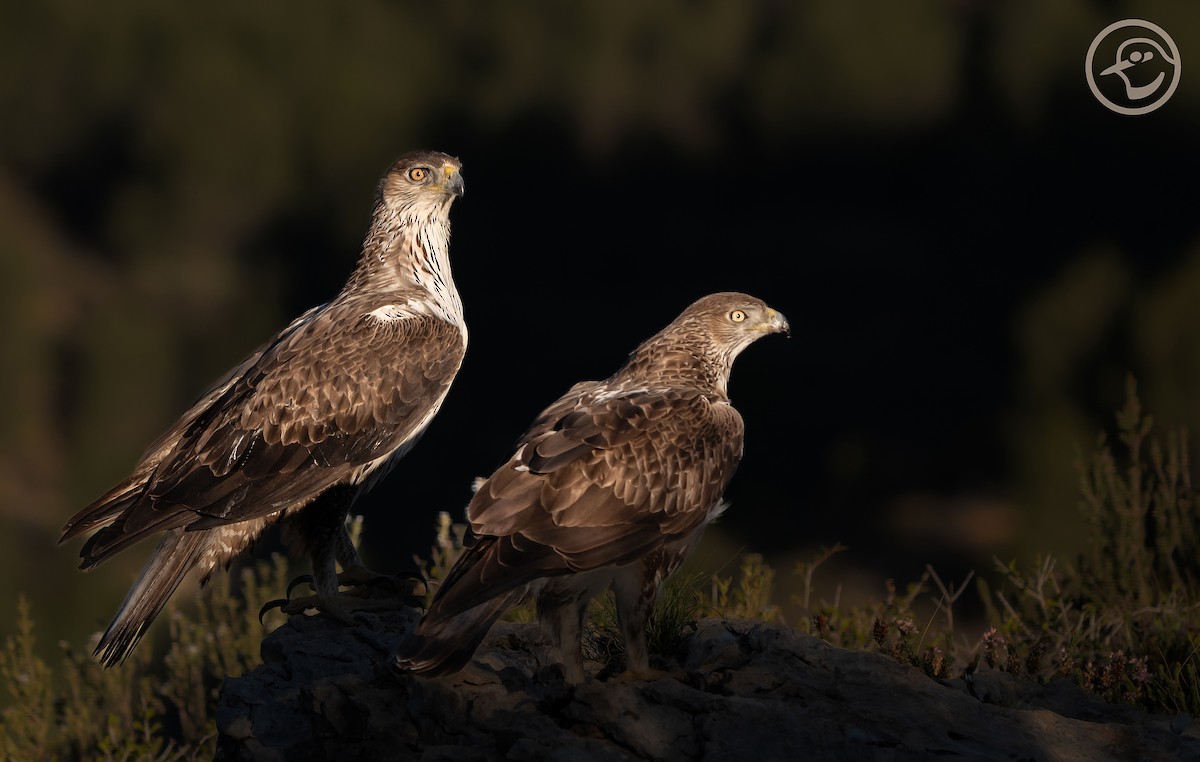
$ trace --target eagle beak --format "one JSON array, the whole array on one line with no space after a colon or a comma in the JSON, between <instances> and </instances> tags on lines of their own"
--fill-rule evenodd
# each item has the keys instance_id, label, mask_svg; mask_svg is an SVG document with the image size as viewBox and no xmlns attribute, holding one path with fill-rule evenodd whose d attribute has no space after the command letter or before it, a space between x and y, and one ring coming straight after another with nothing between
<instances>
[{"instance_id":1,"label":"eagle beak","mask_svg":"<svg viewBox=\"0 0 1200 762\"><path fill-rule=\"evenodd\" d=\"M789 339L791 334L789 322L783 314L773 309L768 308L768 322L764 325L764 329L772 333L776 333L783 332Z\"/></svg>"},{"instance_id":2,"label":"eagle beak","mask_svg":"<svg viewBox=\"0 0 1200 762\"><path fill-rule=\"evenodd\" d=\"M455 168L450 166L445 166L443 170L445 178L443 185L444 189L453 194L460 197L465 196L465 188L461 172Z\"/></svg>"}]
</instances>

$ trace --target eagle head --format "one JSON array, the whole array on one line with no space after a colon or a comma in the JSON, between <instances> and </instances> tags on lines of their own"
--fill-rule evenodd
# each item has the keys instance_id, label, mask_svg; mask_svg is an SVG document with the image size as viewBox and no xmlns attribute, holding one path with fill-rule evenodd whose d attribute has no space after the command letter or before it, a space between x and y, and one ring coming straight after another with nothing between
<instances>
[{"instance_id":1,"label":"eagle head","mask_svg":"<svg viewBox=\"0 0 1200 762\"><path fill-rule=\"evenodd\" d=\"M396 210L408 209L414 212L446 211L455 198L461 197L465 192L460 159L435 151L419 151L406 154L398 159L383 177L379 187L379 203Z\"/></svg>"}]
</instances>

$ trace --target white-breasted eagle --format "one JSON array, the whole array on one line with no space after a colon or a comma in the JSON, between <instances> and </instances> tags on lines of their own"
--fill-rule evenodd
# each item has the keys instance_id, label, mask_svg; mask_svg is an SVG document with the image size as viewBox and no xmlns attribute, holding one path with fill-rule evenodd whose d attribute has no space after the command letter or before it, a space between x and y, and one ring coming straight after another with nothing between
<instances>
[{"instance_id":1,"label":"white-breasted eagle","mask_svg":"<svg viewBox=\"0 0 1200 762\"><path fill-rule=\"evenodd\" d=\"M105 667L121 662L134 647L188 572L198 569L204 581L250 546L268 526L284 518L311 560L318 609L341 619L350 618L339 596L338 563L343 568L342 585L370 579L343 525L354 499L379 481L417 441L441 406L463 359L468 335L449 260L450 207L464 191L460 160L443 153L424 151L404 155L391 166L379 183L373 214L356 269L333 301L307 311L218 381L145 452L130 476L65 523L61 541L98 529L81 548L81 569L88 570L149 536L162 537L99 643L95 655Z\"/></svg>"}]
</instances>

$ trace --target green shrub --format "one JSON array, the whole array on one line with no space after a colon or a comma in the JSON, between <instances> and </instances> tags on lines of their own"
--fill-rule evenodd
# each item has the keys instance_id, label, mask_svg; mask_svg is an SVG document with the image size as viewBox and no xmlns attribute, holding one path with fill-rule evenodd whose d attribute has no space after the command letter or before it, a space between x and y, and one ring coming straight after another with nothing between
<instances>
[{"instance_id":1,"label":"green shrub","mask_svg":"<svg viewBox=\"0 0 1200 762\"><path fill-rule=\"evenodd\" d=\"M1170 431L1164 442L1152 437L1153 419L1144 415L1131 377L1124 407L1116 414L1117 446L1101 435L1091 456L1079 458L1080 509L1088 530L1088 547L1073 566L1060 571L1057 559L1043 556L1028 570L995 560L1000 586L993 590L981 579L979 588L993 626L980 641L985 657L998 668L1039 679L1061 674L1109 700L1137 703L1153 711L1200 713L1200 680L1197 673L1197 652L1200 646L1200 556L1196 553L1200 522L1194 508L1186 430ZM995 655L1004 650L1014 655L1003 660Z\"/></svg>"},{"instance_id":2,"label":"green shrub","mask_svg":"<svg viewBox=\"0 0 1200 762\"><path fill-rule=\"evenodd\" d=\"M145 641L121 666L104 671L89 656L62 642L59 662L50 665L35 653L35 628L31 608L23 596L18 600L16 634L7 638L0 653L0 677L8 694L0 713L0 760L178 760L211 759L215 751L216 735L213 713L221 680L228 674L240 675L259 662L259 646L263 636L284 620L278 612L269 613L265 627L253 615L270 596L288 584L287 561L279 555L242 568L234 591L234 575L216 575L190 611L169 603L164 615L168 624L169 646Z\"/></svg>"}]
</instances>

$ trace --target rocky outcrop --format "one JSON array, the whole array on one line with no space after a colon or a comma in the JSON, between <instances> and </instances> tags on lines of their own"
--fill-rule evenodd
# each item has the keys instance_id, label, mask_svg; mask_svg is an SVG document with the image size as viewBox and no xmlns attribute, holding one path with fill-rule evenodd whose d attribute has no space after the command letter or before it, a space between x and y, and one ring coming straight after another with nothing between
<instances>
[{"instance_id":1,"label":"rocky outcrop","mask_svg":"<svg viewBox=\"0 0 1200 762\"><path fill-rule=\"evenodd\" d=\"M295 617L263 641L263 664L245 676L225 680L216 721L220 735L217 759L232 760L568 760L879 760L933 758L983 760L1200 760L1200 721L1147 714L1131 707L1110 705L1062 680L1045 685L993 671L976 674L972 680L938 681L882 655L843 650L788 628L748 621L703 620L685 644L677 662L649 681L600 676L574 688L565 685L535 625L498 624L468 668L453 677L430 679L394 675L385 664L416 616L416 611L363 615L363 627L346 627L321 617Z\"/></svg>"}]
</instances>

